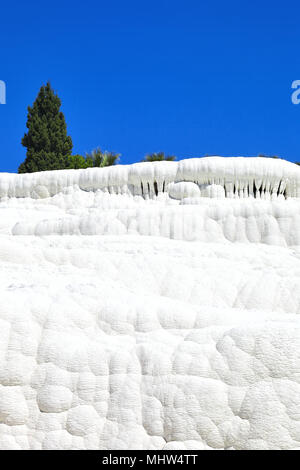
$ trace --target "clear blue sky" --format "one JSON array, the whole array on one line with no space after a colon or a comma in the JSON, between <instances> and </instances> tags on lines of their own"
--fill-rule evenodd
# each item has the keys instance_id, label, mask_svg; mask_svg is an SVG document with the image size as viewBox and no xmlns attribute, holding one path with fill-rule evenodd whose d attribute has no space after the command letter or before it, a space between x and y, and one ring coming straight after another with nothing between
<instances>
[{"instance_id":1,"label":"clear blue sky","mask_svg":"<svg viewBox=\"0 0 300 470\"><path fill-rule=\"evenodd\" d=\"M122 153L122 164L138 161L147 153L161 150L181 158L201 156L205 154L238 155L277 154L292 161L300 160L300 106L291 103L291 82L300 78L300 6L298 2L258 1L220 1L208 2L192 0L179 1L87 0L83 2L65 1L36 2L30 1L1 2L0 57L0 79L7 83L7 105L0 105L0 170L13 172L24 159L26 149L21 146L20 141L25 131L27 106L33 102L42 84L49 80L60 96L68 127L74 145L73 153L83 153L97 147Z\"/></svg>"}]
</instances>

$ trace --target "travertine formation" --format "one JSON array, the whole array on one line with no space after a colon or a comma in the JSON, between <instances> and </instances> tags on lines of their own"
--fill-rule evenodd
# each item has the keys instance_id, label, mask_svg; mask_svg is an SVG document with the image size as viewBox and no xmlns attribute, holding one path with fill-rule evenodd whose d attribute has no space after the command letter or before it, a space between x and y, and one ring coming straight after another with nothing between
<instances>
[{"instance_id":1,"label":"travertine formation","mask_svg":"<svg viewBox=\"0 0 300 470\"><path fill-rule=\"evenodd\" d=\"M52 171L18 175L3 173L0 178L0 197L18 197L45 198L56 194L69 187L76 187L85 191L95 191L99 190L113 194L124 194L134 196L153 197L163 193L169 194L176 199L199 196L213 197L218 196L232 198L238 198L251 197L270 200L279 197L300 197L300 168L295 164L279 159L237 157L233 158L210 157L208 158L195 158L173 162L147 162L94 169Z\"/></svg>"},{"instance_id":2,"label":"travertine formation","mask_svg":"<svg viewBox=\"0 0 300 470\"><path fill-rule=\"evenodd\" d=\"M0 276L1 294L0 317L0 449L285 449L300 448L300 169L291 163L275 160L214 157L173 162L146 163L103 169L57 171L23 175L0 174Z\"/></svg>"}]
</instances>

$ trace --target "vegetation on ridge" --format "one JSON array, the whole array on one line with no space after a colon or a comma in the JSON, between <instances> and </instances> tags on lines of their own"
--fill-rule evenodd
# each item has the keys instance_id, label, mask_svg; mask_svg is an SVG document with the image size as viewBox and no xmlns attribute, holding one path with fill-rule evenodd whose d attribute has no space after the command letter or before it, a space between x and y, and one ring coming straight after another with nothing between
<instances>
[{"instance_id":1,"label":"vegetation on ridge","mask_svg":"<svg viewBox=\"0 0 300 470\"><path fill-rule=\"evenodd\" d=\"M28 131L22 139L22 145L27 148L26 157L25 161L19 166L18 173L28 173L47 170L68 169L81 169L93 167L103 167L115 165L120 162L120 154L107 151L103 151L98 147L84 156L78 154L72 155L72 151L73 145L71 137L67 135L67 129L64 114L60 111L61 101L48 82L45 86L42 86L32 107L28 106L28 112L27 125ZM140 162L175 161L177 158L173 155L168 155L161 151L147 154ZM281 157L274 155L257 154L257 158L266 158L281 159ZM214 156L206 154L204 157ZM300 162L293 162L299 166Z\"/></svg>"},{"instance_id":2,"label":"vegetation on ridge","mask_svg":"<svg viewBox=\"0 0 300 470\"><path fill-rule=\"evenodd\" d=\"M76 169L94 167L102 167L115 165L119 161L120 155L113 152L103 151L99 148L92 150L90 153L86 153L86 156L84 157L81 155L75 155L69 156L68 161L68 167L66 168L72 169Z\"/></svg>"},{"instance_id":3,"label":"vegetation on ridge","mask_svg":"<svg viewBox=\"0 0 300 470\"><path fill-rule=\"evenodd\" d=\"M170 155L165 155L165 153L163 152L159 152L157 153L147 154L143 160L141 161L144 162L165 161L174 161L176 160L176 156Z\"/></svg>"}]
</instances>

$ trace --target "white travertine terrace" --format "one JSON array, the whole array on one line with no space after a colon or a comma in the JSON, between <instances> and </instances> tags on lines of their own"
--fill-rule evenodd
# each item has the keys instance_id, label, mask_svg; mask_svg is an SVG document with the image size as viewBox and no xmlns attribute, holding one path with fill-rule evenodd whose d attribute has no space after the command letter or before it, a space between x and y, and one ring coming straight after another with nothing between
<instances>
[{"instance_id":1,"label":"white travertine terrace","mask_svg":"<svg viewBox=\"0 0 300 470\"><path fill-rule=\"evenodd\" d=\"M0 449L300 449L300 168L293 164L278 160L209 157L172 162L144 163L100 169L55 171L22 175L0 174Z\"/></svg>"},{"instance_id":2,"label":"white travertine terrace","mask_svg":"<svg viewBox=\"0 0 300 470\"><path fill-rule=\"evenodd\" d=\"M251 197L267 199L272 199L281 195L285 197L300 197L300 169L297 165L280 159L234 157L236 158L208 157L206 158L194 158L173 162L162 162L138 163L131 165L120 165L96 169L51 171L20 175L4 173L0 175L0 197L24 197L43 198L55 195L68 187L78 186L81 190L90 191L102 190L114 194L121 194L142 195L146 197L154 197L161 193L169 193L169 187L174 192L174 183L190 182L186 186L184 193L186 197L193 197L197 191L197 187L205 193L205 187L213 185L222 186L225 196L229 198L240 198ZM209 196L214 197L213 191Z\"/></svg>"}]
</instances>

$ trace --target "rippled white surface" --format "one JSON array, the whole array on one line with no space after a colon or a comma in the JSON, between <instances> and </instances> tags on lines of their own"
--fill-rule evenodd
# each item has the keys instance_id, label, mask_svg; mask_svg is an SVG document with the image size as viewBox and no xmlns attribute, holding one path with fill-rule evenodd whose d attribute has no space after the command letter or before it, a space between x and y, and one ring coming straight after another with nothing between
<instances>
[{"instance_id":1,"label":"rippled white surface","mask_svg":"<svg viewBox=\"0 0 300 470\"><path fill-rule=\"evenodd\" d=\"M175 191L184 198L179 199L163 194L147 199L140 195L112 194L103 190L83 191L78 185L68 186L49 198L2 198L0 205L0 448L5 449L275 449L300 448L300 265L299 200L220 199L187 194L187 186Z\"/></svg>"}]
</instances>

